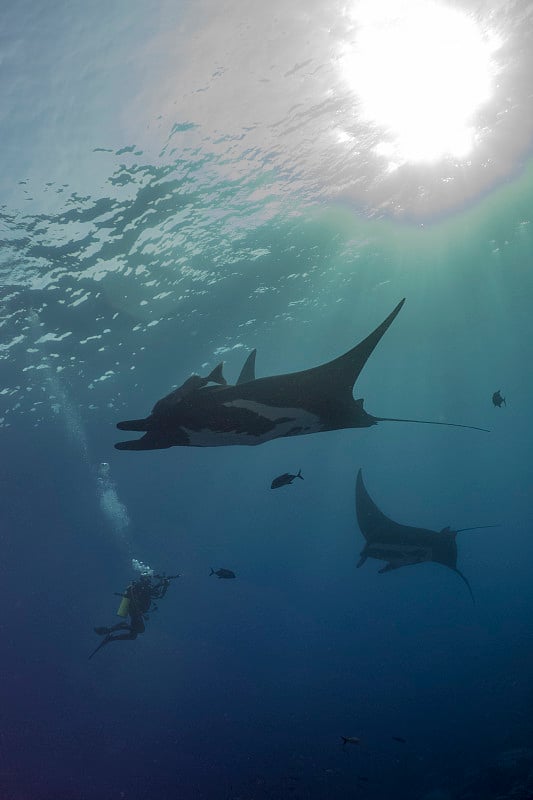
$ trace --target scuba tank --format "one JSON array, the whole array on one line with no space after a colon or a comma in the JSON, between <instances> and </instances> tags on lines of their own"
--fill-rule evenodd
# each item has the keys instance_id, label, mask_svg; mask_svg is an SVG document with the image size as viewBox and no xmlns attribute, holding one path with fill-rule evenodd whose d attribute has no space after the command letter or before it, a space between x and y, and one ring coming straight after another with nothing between
<instances>
[{"instance_id":1,"label":"scuba tank","mask_svg":"<svg viewBox=\"0 0 533 800\"><path fill-rule=\"evenodd\" d=\"M118 616L123 617L127 617L129 612L130 601L129 597L123 597L119 606L116 612Z\"/></svg>"}]
</instances>

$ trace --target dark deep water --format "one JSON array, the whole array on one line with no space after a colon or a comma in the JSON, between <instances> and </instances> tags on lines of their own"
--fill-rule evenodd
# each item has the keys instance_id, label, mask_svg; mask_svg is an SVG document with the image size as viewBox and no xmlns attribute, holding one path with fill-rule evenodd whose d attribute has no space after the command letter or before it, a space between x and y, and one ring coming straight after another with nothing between
<instances>
[{"instance_id":1,"label":"dark deep water","mask_svg":"<svg viewBox=\"0 0 533 800\"><path fill-rule=\"evenodd\" d=\"M461 167L464 192L441 199L437 166L399 172L387 205L370 159L361 165L362 196L344 193L356 156L330 151L331 164L314 150L332 107L316 102L297 114L277 108L248 128L237 63L228 60L228 88L217 89L225 68L211 74L205 46L225 38L221 10L205 2L206 20L187 3L123 6L53 3L48 15L28 1L7 12L4 90L5 184L1 206L0 571L3 589L0 752L0 796L6 800L349 798L439 800L533 798L531 510L532 252L533 165L522 141L515 161L474 190L469 166ZM234 382L249 350L257 348L257 377L311 368L343 353L371 332L404 296L407 302L365 367L353 393L375 416L431 419L489 428L491 432L391 423L279 440L256 447L182 448L145 452L117 452L118 420L146 416L155 402L194 372L204 375L223 359L227 381ZM398 522L435 529L497 524L497 528L458 535L459 566L472 584L476 606L456 574L431 563L379 575L380 561L355 569L364 542L355 517L354 484L360 466L376 503ZM166 573L180 573L137 641L112 643L88 661L98 639L92 627L116 623L117 593L133 579L132 557ZM288 15L274 30L269 57L258 49L255 78L271 64L296 62L298 39ZM532 33L529 13L519 4L494 4L493 17L508 24L507 59ZM305 480L272 492L274 476L301 468ZM228 1L225 14L252 25L254 12ZM219 580L208 574L221 566L236 571L236 581ZM421 215L424 193L441 208ZM490 399L499 388L508 406L494 409ZM529 103L518 92L514 108L527 116ZM311 8L300 25L313 36ZM341 745L341 736L358 736L360 745ZM197 62L184 63L198 41ZM179 86L168 87L175 68Z\"/></svg>"}]
</instances>

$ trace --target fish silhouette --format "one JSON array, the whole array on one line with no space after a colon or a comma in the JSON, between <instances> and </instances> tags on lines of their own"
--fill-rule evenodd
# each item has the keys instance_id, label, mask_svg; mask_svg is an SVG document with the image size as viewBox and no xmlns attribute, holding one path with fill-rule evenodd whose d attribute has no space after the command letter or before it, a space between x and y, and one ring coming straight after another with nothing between
<instances>
[{"instance_id":1,"label":"fish silhouette","mask_svg":"<svg viewBox=\"0 0 533 800\"><path fill-rule=\"evenodd\" d=\"M232 579L236 578L236 574L230 569L221 568L216 571L211 567L210 576L214 574L217 575L219 579Z\"/></svg>"},{"instance_id":2,"label":"fish silhouette","mask_svg":"<svg viewBox=\"0 0 533 800\"><path fill-rule=\"evenodd\" d=\"M506 407L506 401L504 397L502 397L500 390L497 390L497 391L493 393L492 398L493 405L497 407L501 407L503 403Z\"/></svg>"},{"instance_id":3,"label":"fish silhouette","mask_svg":"<svg viewBox=\"0 0 533 800\"><path fill-rule=\"evenodd\" d=\"M301 468L296 474L285 473L277 477L272 481L271 485L271 489L279 488L286 485L291 485L296 478L300 478L301 480L305 480L301 474Z\"/></svg>"}]
</instances>

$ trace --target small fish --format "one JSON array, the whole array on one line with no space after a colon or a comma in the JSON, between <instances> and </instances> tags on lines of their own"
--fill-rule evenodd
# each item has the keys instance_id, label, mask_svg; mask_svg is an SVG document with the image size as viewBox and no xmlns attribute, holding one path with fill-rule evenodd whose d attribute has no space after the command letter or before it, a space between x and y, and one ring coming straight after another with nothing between
<instances>
[{"instance_id":1,"label":"small fish","mask_svg":"<svg viewBox=\"0 0 533 800\"><path fill-rule=\"evenodd\" d=\"M271 488L273 489L292 484L295 478L299 478L303 481L303 477L301 474L301 468L296 475L288 473L285 473L277 477L272 481Z\"/></svg>"},{"instance_id":2,"label":"small fish","mask_svg":"<svg viewBox=\"0 0 533 800\"><path fill-rule=\"evenodd\" d=\"M343 745L350 744L358 745L361 741L360 738L356 737L347 737L341 736L342 741Z\"/></svg>"},{"instance_id":3,"label":"small fish","mask_svg":"<svg viewBox=\"0 0 533 800\"><path fill-rule=\"evenodd\" d=\"M506 407L506 401L505 399L501 394L499 389L498 391L494 392L492 396L492 401L494 406L501 407L503 403Z\"/></svg>"},{"instance_id":4,"label":"small fish","mask_svg":"<svg viewBox=\"0 0 533 800\"><path fill-rule=\"evenodd\" d=\"M402 743L406 743L407 740L405 738L398 736L392 736L392 739L397 742Z\"/></svg>"},{"instance_id":5,"label":"small fish","mask_svg":"<svg viewBox=\"0 0 533 800\"><path fill-rule=\"evenodd\" d=\"M218 576L219 579L232 579L236 578L236 574L232 570L221 568L215 571L211 567L210 576L214 574Z\"/></svg>"}]
</instances>

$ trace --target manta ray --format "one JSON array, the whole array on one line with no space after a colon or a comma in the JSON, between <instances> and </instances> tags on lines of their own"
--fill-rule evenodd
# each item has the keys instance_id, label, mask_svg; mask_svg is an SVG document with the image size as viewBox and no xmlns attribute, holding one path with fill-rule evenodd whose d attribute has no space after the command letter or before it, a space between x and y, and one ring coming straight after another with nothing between
<instances>
[{"instance_id":1,"label":"manta ray","mask_svg":"<svg viewBox=\"0 0 533 800\"><path fill-rule=\"evenodd\" d=\"M255 349L248 357L236 384L226 384L220 363L206 379L194 374L181 386L156 403L150 415L145 418L118 422L117 429L144 432L142 438L114 444L118 450L150 450L181 446L201 447L235 445L257 445L279 438L350 428L370 427L382 421L408 422L466 427L470 426L422 420L398 419L372 416L363 409L363 399L353 399L353 387L372 352L403 306L403 299L383 322L365 339L343 355L323 365L297 372L261 378L255 378Z\"/></svg>"},{"instance_id":2,"label":"manta ray","mask_svg":"<svg viewBox=\"0 0 533 800\"><path fill-rule=\"evenodd\" d=\"M359 527L366 541L357 566L361 567L369 557L387 562L378 572L383 573L406 566L427 562L439 563L457 573L466 584L473 600L473 594L468 580L457 567L457 548L456 537L458 533L484 528L499 527L495 525L478 526L453 530L449 526L438 531L399 524L388 517L379 509L370 496L364 484L361 470L359 470L356 482L356 514Z\"/></svg>"}]
</instances>

